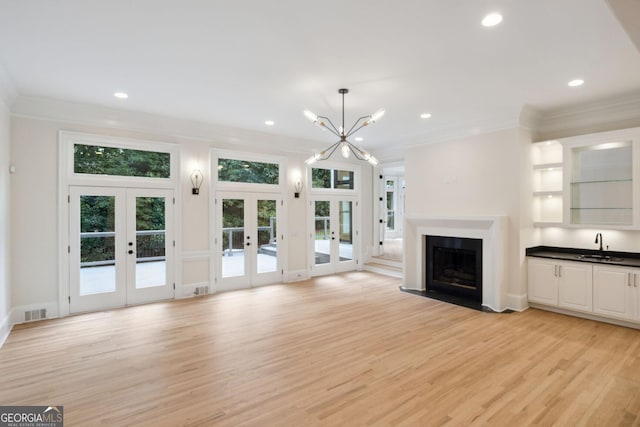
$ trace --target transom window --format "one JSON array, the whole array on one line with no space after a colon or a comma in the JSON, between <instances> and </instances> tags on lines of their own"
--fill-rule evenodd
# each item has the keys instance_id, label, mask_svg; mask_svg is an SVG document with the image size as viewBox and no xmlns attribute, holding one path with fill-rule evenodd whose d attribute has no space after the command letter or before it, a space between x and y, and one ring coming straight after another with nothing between
<instances>
[{"instance_id":1,"label":"transom window","mask_svg":"<svg viewBox=\"0 0 640 427\"><path fill-rule=\"evenodd\" d=\"M219 158L217 167L218 171L218 182L225 182L247 183L262 184L267 184L278 185L280 172L278 163L269 163L223 158Z\"/></svg>"},{"instance_id":2,"label":"transom window","mask_svg":"<svg viewBox=\"0 0 640 427\"><path fill-rule=\"evenodd\" d=\"M160 152L94 145L74 144L73 163L73 171L77 174L106 175L132 177L161 178L171 178L171 154L166 152Z\"/></svg>"},{"instance_id":3,"label":"transom window","mask_svg":"<svg viewBox=\"0 0 640 427\"><path fill-rule=\"evenodd\" d=\"M316 168L312 168L312 188L317 189L331 189L352 190L355 188L354 177L354 172L347 170Z\"/></svg>"}]
</instances>

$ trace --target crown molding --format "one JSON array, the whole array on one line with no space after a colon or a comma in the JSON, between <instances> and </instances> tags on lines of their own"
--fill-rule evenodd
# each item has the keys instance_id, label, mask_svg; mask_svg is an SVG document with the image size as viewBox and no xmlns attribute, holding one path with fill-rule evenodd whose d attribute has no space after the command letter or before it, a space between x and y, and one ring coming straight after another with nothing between
<instances>
[{"instance_id":1,"label":"crown molding","mask_svg":"<svg viewBox=\"0 0 640 427\"><path fill-rule=\"evenodd\" d=\"M4 104L5 109L9 112L14 101L18 97L18 92L13 80L4 67L0 63L0 104Z\"/></svg>"},{"instance_id":2,"label":"crown molding","mask_svg":"<svg viewBox=\"0 0 640 427\"><path fill-rule=\"evenodd\" d=\"M499 131L517 128L521 127L521 116L523 107L509 109L505 114L495 116L489 119L452 124L434 130L410 141L405 148L411 148L428 144L439 143L456 140ZM531 108L531 114L536 111Z\"/></svg>"},{"instance_id":3,"label":"crown molding","mask_svg":"<svg viewBox=\"0 0 640 427\"><path fill-rule=\"evenodd\" d=\"M555 139L570 136L640 126L640 90L620 95L601 99L596 101L568 107L544 111L541 115L537 130L537 140Z\"/></svg>"},{"instance_id":4,"label":"crown molding","mask_svg":"<svg viewBox=\"0 0 640 427\"><path fill-rule=\"evenodd\" d=\"M314 151L311 147L324 143L314 140L302 139L192 120L171 117L141 112L125 110L39 97L18 96L13 102L11 108L11 115L15 117L58 122L66 124L114 129L153 135L163 139L170 138L179 140L183 139L215 145L222 144L226 147L231 146L238 148L251 148L263 151L266 146L269 152L278 151L289 153L309 155Z\"/></svg>"}]
</instances>

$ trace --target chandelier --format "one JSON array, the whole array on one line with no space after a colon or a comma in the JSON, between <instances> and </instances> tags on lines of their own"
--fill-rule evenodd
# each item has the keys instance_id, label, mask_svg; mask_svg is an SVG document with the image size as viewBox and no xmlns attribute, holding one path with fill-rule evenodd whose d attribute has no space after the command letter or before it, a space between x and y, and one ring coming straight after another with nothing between
<instances>
[{"instance_id":1,"label":"chandelier","mask_svg":"<svg viewBox=\"0 0 640 427\"><path fill-rule=\"evenodd\" d=\"M341 139L326 149L315 154L305 161L307 165L311 164L319 160L327 160L340 147L341 154L345 158L349 158L351 153L359 160L363 160L368 162L375 167L378 163L378 160L363 149L346 140L363 127L367 126L378 121L385 113L385 109L380 109L373 114L361 117L355 121L349 131L345 131L344 120L344 96L350 91L344 88L337 91L342 95L342 125L337 129L330 119L324 116L319 116L308 110L304 110L304 115L312 122L324 130L326 129Z\"/></svg>"}]
</instances>

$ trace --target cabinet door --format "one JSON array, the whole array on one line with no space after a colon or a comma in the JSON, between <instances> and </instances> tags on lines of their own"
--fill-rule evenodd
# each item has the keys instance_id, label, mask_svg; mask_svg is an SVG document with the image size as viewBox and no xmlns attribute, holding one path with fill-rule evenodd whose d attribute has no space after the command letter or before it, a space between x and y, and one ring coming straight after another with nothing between
<instances>
[{"instance_id":1,"label":"cabinet door","mask_svg":"<svg viewBox=\"0 0 640 427\"><path fill-rule=\"evenodd\" d=\"M558 281L556 275L556 267L557 263L552 260L546 260L538 258L528 258L528 301L557 306L558 304Z\"/></svg>"},{"instance_id":2,"label":"cabinet door","mask_svg":"<svg viewBox=\"0 0 640 427\"><path fill-rule=\"evenodd\" d=\"M635 315L635 311L637 304L633 297L637 298L637 294L634 290L634 271L624 268L620 268L597 265L593 267L593 273L594 281L593 285L594 293L594 312L602 315L611 316L623 319L633 319Z\"/></svg>"},{"instance_id":3,"label":"cabinet door","mask_svg":"<svg viewBox=\"0 0 640 427\"><path fill-rule=\"evenodd\" d=\"M563 262L558 264L558 306L574 310L592 312L593 307L592 300L593 293L592 286L592 265L578 262Z\"/></svg>"}]
</instances>

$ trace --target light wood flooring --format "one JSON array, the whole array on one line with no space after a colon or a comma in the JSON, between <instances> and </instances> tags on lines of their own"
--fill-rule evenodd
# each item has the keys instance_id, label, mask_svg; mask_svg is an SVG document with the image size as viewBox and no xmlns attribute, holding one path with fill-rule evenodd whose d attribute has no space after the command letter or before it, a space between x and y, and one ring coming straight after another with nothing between
<instances>
[{"instance_id":1,"label":"light wood flooring","mask_svg":"<svg viewBox=\"0 0 640 427\"><path fill-rule=\"evenodd\" d=\"M640 331L532 309L522 313L500 314L484 313L397 291L400 280L367 272L354 272L291 284L279 285L51 320L15 327L0 353L0 405L64 405L66 426L114 425L193 426L351 426L524 425L599 426L640 425Z\"/></svg>"}]
</instances>

